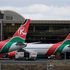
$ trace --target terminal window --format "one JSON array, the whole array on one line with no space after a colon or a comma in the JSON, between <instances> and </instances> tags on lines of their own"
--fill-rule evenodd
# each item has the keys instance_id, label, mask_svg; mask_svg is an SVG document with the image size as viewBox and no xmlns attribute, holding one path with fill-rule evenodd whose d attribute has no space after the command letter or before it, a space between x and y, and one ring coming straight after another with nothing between
<instances>
[{"instance_id":1,"label":"terminal window","mask_svg":"<svg viewBox=\"0 0 70 70\"><path fill-rule=\"evenodd\" d=\"M3 19L4 15L4 14L0 12L0 19Z\"/></svg>"}]
</instances>

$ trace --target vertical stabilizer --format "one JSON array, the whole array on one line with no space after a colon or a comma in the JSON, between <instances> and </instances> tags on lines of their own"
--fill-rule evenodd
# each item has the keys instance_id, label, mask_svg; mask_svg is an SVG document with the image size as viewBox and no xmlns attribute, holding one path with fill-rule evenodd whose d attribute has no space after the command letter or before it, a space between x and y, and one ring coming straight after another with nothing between
<instances>
[{"instance_id":1,"label":"vertical stabilizer","mask_svg":"<svg viewBox=\"0 0 70 70\"><path fill-rule=\"evenodd\" d=\"M17 36L21 38L26 39L26 37L28 30L30 22L30 19L26 20L24 24L23 23L15 33L13 36L13 37Z\"/></svg>"},{"instance_id":2,"label":"vertical stabilizer","mask_svg":"<svg viewBox=\"0 0 70 70\"><path fill-rule=\"evenodd\" d=\"M66 39L70 39L70 33L69 33L66 38Z\"/></svg>"}]
</instances>

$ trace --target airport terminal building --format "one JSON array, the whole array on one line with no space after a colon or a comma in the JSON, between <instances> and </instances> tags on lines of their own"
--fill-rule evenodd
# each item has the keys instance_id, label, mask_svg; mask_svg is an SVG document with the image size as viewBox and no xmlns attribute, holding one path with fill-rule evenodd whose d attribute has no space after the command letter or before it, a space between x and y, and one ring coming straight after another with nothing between
<instances>
[{"instance_id":1,"label":"airport terminal building","mask_svg":"<svg viewBox=\"0 0 70 70\"><path fill-rule=\"evenodd\" d=\"M70 32L70 20L32 20L31 19L30 24L27 36L26 41L27 42L34 42L49 43L56 43L65 39L66 37ZM4 40L11 37L19 27L23 22L24 24L25 18L23 17L19 14L15 12L7 10L3 10L5 11L0 11L0 40ZM67 55L69 55L70 56L69 54L70 54L70 53Z\"/></svg>"},{"instance_id":2,"label":"airport terminal building","mask_svg":"<svg viewBox=\"0 0 70 70\"><path fill-rule=\"evenodd\" d=\"M70 20L31 20L28 32L26 42L37 42L50 43L54 43L64 40L66 36L70 33ZM26 19L19 14L15 12L7 10L3 10L5 11L0 11L0 40L3 40L11 37L19 27L25 20Z\"/></svg>"}]
</instances>

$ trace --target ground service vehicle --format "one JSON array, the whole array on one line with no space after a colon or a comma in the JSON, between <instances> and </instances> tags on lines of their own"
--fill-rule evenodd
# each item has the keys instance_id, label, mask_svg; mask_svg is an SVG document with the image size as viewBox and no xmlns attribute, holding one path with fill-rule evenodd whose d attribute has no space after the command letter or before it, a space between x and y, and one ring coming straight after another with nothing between
<instances>
[{"instance_id":1,"label":"ground service vehicle","mask_svg":"<svg viewBox=\"0 0 70 70\"><path fill-rule=\"evenodd\" d=\"M15 60L30 60L28 59L33 60L35 60L37 56L37 54L33 52L34 53L24 52L23 51L17 52L16 50L16 53L14 57Z\"/></svg>"}]
</instances>

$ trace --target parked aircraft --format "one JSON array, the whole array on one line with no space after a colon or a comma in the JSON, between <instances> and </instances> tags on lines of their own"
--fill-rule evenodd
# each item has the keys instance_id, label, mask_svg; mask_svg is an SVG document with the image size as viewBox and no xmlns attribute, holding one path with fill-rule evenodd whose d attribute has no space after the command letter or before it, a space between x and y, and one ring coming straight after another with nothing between
<instances>
[{"instance_id":1,"label":"parked aircraft","mask_svg":"<svg viewBox=\"0 0 70 70\"><path fill-rule=\"evenodd\" d=\"M55 54L67 52L70 52L70 35L69 33L65 40L54 44L37 44L31 43L27 43L27 46L23 48L25 50L29 52L33 51L32 52L34 51L35 52L38 54L46 54L48 56Z\"/></svg>"},{"instance_id":2,"label":"parked aircraft","mask_svg":"<svg viewBox=\"0 0 70 70\"><path fill-rule=\"evenodd\" d=\"M59 53L70 52L70 34L69 33L65 40L54 44L39 44L38 43L36 44L36 43L23 43L27 45L25 47L24 46L22 50L24 50L23 52L28 52L30 56L30 54L35 54L33 55L34 56L34 55L45 55L45 56L51 56L51 55L55 55ZM9 57L15 56L16 55L16 53L20 53L18 51L16 52L16 51L13 51L13 52L8 53L8 55ZM20 31L20 34L26 34L21 31ZM22 42L22 39L21 39L21 42ZM16 36L16 34L14 36ZM29 23L29 20L28 23ZM24 41L24 38L23 41ZM23 29L23 28L22 29ZM17 39L18 40L18 39ZM17 46L16 46L17 47ZM21 51L20 52L21 52ZM23 54L24 55L24 54Z\"/></svg>"},{"instance_id":3,"label":"parked aircraft","mask_svg":"<svg viewBox=\"0 0 70 70\"><path fill-rule=\"evenodd\" d=\"M21 26L19 28L11 38L0 42L0 59L3 55L3 54L17 50L22 49L20 48L26 47L24 45L26 37L28 30L30 22L30 19L27 20L26 19L24 23L26 24L21 24Z\"/></svg>"}]
</instances>

